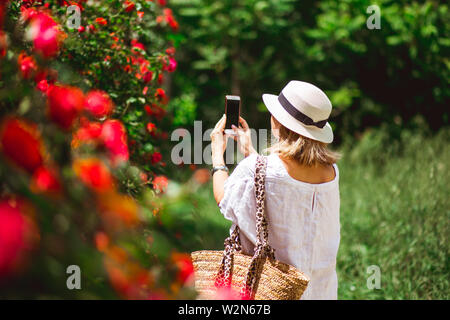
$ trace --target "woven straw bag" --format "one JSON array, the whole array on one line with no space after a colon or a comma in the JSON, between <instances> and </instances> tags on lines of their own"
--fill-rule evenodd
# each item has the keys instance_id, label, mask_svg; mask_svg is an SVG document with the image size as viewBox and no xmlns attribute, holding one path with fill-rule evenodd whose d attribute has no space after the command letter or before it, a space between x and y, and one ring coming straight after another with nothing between
<instances>
[{"instance_id":1,"label":"woven straw bag","mask_svg":"<svg viewBox=\"0 0 450 320\"><path fill-rule=\"evenodd\" d=\"M230 237L225 240L225 251L196 251L191 254L194 266L195 280L195 287L199 295L199 299L213 299L218 288L229 287L240 293L241 297L246 299L267 300L299 300L310 280L305 274L290 265L275 260L274 249L268 244L268 226L264 208L265 194L265 173L268 159L259 155L256 162L255 187L255 193L257 206L256 211L256 224L257 238L254 255L250 256L242 253L238 226L235 227Z\"/></svg>"}]
</instances>

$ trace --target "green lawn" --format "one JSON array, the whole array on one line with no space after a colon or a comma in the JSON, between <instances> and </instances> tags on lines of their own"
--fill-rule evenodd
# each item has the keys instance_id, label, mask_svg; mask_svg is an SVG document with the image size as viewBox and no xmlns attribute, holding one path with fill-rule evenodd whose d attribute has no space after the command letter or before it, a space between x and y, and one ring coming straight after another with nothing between
<instances>
[{"instance_id":1,"label":"green lawn","mask_svg":"<svg viewBox=\"0 0 450 320\"><path fill-rule=\"evenodd\" d=\"M449 245L448 241L450 213L448 196L449 188L450 130L443 130L433 138L423 138L418 135L403 134L401 142L388 144L385 135L377 131L368 134L354 146L346 146L342 148L343 158L339 163L341 178L340 182L341 202L341 242L338 254L337 269L339 280L339 299L450 299L449 280L450 273L449 262ZM183 205L185 210L188 202L192 205L190 210L195 225L196 241L185 244L193 250L204 248L222 248L223 241L228 231L229 224L221 215L213 199L211 185L209 184L190 193ZM381 289L367 289L367 279L371 274L367 273L367 268L372 265L379 266L381 273Z\"/></svg>"}]
</instances>

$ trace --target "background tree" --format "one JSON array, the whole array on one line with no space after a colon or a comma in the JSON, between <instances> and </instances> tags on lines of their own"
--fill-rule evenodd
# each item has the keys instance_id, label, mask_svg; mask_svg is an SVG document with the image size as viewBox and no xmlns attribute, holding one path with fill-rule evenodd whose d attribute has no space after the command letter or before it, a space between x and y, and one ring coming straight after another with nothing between
<instances>
[{"instance_id":1,"label":"background tree","mask_svg":"<svg viewBox=\"0 0 450 320\"><path fill-rule=\"evenodd\" d=\"M362 0L336 1L284 1L256 0L218 2L205 0L188 1L173 0L172 4L176 8L183 28L178 38L183 47L179 54L181 72L174 78L174 93L178 94L194 88L196 94L195 101L201 118L212 124L223 111L223 95L230 93L241 94L243 102L243 113L254 127L268 127L268 121L252 110L266 111L261 102L261 94L265 92L277 93L289 79L299 79L311 82L326 90L335 106L332 116L332 125L336 126L337 142L341 142L345 135L354 136L370 127L387 126L392 137L399 137L400 127L409 126L416 127L424 122L435 130L449 123L445 107L449 102L450 93L448 88L449 66L447 59L449 49L449 25L446 21L449 6L439 1L428 1L421 3L405 1L377 1L381 11L381 30L366 28L366 21L369 15L366 11L371 2Z\"/></svg>"}]
</instances>

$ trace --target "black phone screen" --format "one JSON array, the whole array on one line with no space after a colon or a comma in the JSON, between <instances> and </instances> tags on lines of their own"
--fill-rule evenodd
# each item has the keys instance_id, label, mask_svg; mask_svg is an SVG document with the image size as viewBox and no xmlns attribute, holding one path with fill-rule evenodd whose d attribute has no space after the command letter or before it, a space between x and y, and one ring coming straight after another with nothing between
<instances>
[{"instance_id":1,"label":"black phone screen","mask_svg":"<svg viewBox=\"0 0 450 320\"><path fill-rule=\"evenodd\" d=\"M238 96L226 96L226 104L225 108L226 118L226 122L225 129L231 129L232 124L234 124L237 128L239 124L240 108L240 97Z\"/></svg>"}]
</instances>

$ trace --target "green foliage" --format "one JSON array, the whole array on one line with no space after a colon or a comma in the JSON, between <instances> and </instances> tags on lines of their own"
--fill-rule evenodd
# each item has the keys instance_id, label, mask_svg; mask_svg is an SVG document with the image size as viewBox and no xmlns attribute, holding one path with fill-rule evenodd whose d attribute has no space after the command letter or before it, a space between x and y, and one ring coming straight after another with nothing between
<instances>
[{"instance_id":1,"label":"green foliage","mask_svg":"<svg viewBox=\"0 0 450 320\"><path fill-rule=\"evenodd\" d=\"M340 186L341 198L341 243L338 256L339 297L343 299L448 299L450 247L446 238L450 230L449 189L450 130L443 129L434 137L430 139L404 130L399 142L394 143L386 138L388 134L382 131L368 133L359 144L343 148L344 158L340 164L341 182ZM378 265L381 270L381 289L369 290L365 284L369 275L366 270L369 265Z\"/></svg>"},{"instance_id":2,"label":"green foliage","mask_svg":"<svg viewBox=\"0 0 450 320\"><path fill-rule=\"evenodd\" d=\"M79 75L78 79L70 79L70 83L84 88L88 87L101 88L112 97L116 105L114 117L122 120L127 128L129 140L134 142L132 146L131 160L146 170L151 171L162 172L158 164L154 164L152 168L143 165L147 162L149 154L139 151L151 148L152 152L156 151L163 142L160 134L171 127L170 119L166 117L162 118L150 115L145 111L145 106L150 106L165 111L167 100L155 97L156 90L163 85L164 77L168 77L165 67L168 63L168 54L164 51L173 45L169 38L174 31L156 22L157 16L163 16L164 8L153 2L147 1L134 1L135 9L127 13L123 6L125 1L119 0L113 1L99 1L85 6L81 14L81 25L87 29L83 32L70 29L65 25L68 36L66 40L64 54L59 58L64 62L64 66L74 73ZM66 19L66 6L54 5L54 11L59 13L62 21ZM148 122L159 123L155 130L158 134L150 135L146 128ZM99 25L95 20L100 17L107 21L107 25ZM147 80L143 80L147 71L153 75ZM138 17L137 10L143 13L143 17ZM91 31L90 26L94 26L96 31Z\"/></svg>"},{"instance_id":3,"label":"green foliage","mask_svg":"<svg viewBox=\"0 0 450 320\"><path fill-rule=\"evenodd\" d=\"M291 78L311 82L324 89L330 95L334 108L331 120L335 128L336 143L342 142L346 135L359 135L366 127L376 127L384 123L391 125L400 123L404 126L415 127L416 115L423 115L426 122L434 131L448 123L448 117L445 111L449 103L450 92L448 82L450 77L448 5L440 1L430 0L423 2L395 1L378 1L374 3L364 0L332 1L258 1L254 0L217 2L204 0L192 1L174 0L173 5L177 8L184 38L181 42L180 63L181 72L174 78L175 92L184 92L186 87L200 88L197 98L198 114L211 127L223 111L223 95L231 93L241 95L243 103L243 113L252 127L268 127L268 120L255 110L262 111L261 93L277 93ZM377 3L381 12L381 29L367 29L366 22L368 16L367 7ZM395 138L399 138L398 132L390 132Z\"/></svg>"},{"instance_id":4,"label":"green foliage","mask_svg":"<svg viewBox=\"0 0 450 320\"><path fill-rule=\"evenodd\" d=\"M191 298L195 296L189 277L192 273L189 255L180 253L172 243L173 235L150 238L153 216L159 198L156 194L163 191L168 178L159 175L160 187L144 171L154 172L160 157L150 163L144 156L160 147L155 136L143 130L149 120L155 121L143 109L144 104L164 106L167 99L163 97L157 80L167 67L174 50L163 51L168 45L165 31L155 26L155 18L162 10L166 16L171 10L146 1L134 1L135 9L142 10L144 16L138 19L137 10L125 11L123 1L82 1L82 25L89 25L89 29L80 32L63 27L66 9L62 1L48 0L44 8L42 1L3 1L0 6L0 298L18 299L166 299ZM81 290L70 290L66 284L69 276L66 271L72 264L81 268ZM106 91L109 95L101 93L96 106L108 110L99 114L92 112L92 101L88 98L94 89ZM133 166L128 160L128 142L143 153L133 152L133 160L142 166ZM153 44L145 50L138 50L133 39ZM153 70L153 78L144 83L137 75ZM156 117L159 127L150 133L158 133L165 125L161 114ZM111 107L110 96L117 106L113 115L109 114Z\"/></svg>"}]
</instances>

